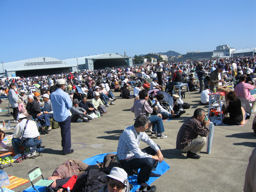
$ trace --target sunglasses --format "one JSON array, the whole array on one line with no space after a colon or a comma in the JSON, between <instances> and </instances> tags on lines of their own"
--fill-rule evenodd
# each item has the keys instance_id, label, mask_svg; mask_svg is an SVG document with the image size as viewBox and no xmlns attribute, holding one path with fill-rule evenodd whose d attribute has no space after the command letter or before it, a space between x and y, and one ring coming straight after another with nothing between
<instances>
[{"instance_id":1,"label":"sunglasses","mask_svg":"<svg viewBox=\"0 0 256 192\"><path fill-rule=\"evenodd\" d=\"M108 183L109 183L110 187L114 188L116 185L117 189L122 189L126 186L120 182L113 179L110 179Z\"/></svg>"}]
</instances>

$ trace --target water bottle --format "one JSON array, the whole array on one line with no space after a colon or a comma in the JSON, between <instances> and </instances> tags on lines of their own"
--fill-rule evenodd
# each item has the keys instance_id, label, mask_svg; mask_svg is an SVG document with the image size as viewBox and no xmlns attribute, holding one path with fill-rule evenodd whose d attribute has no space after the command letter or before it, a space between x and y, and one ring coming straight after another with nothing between
<instances>
[{"instance_id":1,"label":"water bottle","mask_svg":"<svg viewBox=\"0 0 256 192\"><path fill-rule=\"evenodd\" d=\"M211 153L213 140L214 134L214 125L211 121L209 127L209 133L207 143L207 153L210 154Z\"/></svg>"},{"instance_id":2,"label":"water bottle","mask_svg":"<svg viewBox=\"0 0 256 192\"><path fill-rule=\"evenodd\" d=\"M0 187L6 186L10 184L8 175L5 171L0 169Z\"/></svg>"}]
</instances>

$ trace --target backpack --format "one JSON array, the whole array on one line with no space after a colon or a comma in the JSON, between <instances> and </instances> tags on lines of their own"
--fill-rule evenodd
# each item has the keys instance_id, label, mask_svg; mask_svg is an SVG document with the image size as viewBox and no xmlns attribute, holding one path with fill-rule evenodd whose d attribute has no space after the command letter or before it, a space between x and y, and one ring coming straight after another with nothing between
<instances>
[{"instance_id":1,"label":"backpack","mask_svg":"<svg viewBox=\"0 0 256 192\"><path fill-rule=\"evenodd\" d=\"M121 167L121 166L118 160L116 155L114 154L107 154L104 158L103 163L98 164L102 169L103 167L104 172L108 174L109 174L112 168L115 167Z\"/></svg>"},{"instance_id":2,"label":"backpack","mask_svg":"<svg viewBox=\"0 0 256 192\"><path fill-rule=\"evenodd\" d=\"M190 104L186 103L185 102L182 106L183 109L189 109L190 108Z\"/></svg>"},{"instance_id":3,"label":"backpack","mask_svg":"<svg viewBox=\"0 0 256 192\"><path fill-rule=\"evenodd\" d=\"M97 192L104 187L107 183L108 179L107 178L107 174L102 170L104 169L99 168L96 166L90 166L83 174L78 177L76 182L73 188L72 192Z\"/></svg>"}]
</instances>

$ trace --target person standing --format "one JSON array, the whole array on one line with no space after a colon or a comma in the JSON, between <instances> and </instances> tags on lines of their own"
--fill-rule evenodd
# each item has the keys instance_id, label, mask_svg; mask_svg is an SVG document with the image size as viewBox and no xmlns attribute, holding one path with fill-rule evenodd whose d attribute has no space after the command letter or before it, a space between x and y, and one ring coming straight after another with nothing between
<instances>
[{"instance_id":1,"label":"person standing","mask_svg":"<svg viewBox=\"0 0 256 192\"><path fill-rule=\"evenodd\" d=\"M12 113L14 120L17 120L18 112L18 94L16 92L16 87L15 83L11 83L10 88L8 95L8 99L11 106L13 110L13 115Z\"/></svg>"},{"instance_id":2,"label":"person standing","mask_svg":"<svg viewBox=\"0 0 256 192\"><path fill-rule=\"evenodd\" d=\"M57 82L57 90L56 90L50 95L51 99L53 112L53 116L54 120L58 122L60 126L61 130L62 144L63 152L62 150L64 156L65 155L75 152L74 151L71 147L71 115L70 110L72 107L72 103L71 99L68 94L64 91L66 87L66 80L64 79L58 79Z\"/></svg>"}]
</instances>

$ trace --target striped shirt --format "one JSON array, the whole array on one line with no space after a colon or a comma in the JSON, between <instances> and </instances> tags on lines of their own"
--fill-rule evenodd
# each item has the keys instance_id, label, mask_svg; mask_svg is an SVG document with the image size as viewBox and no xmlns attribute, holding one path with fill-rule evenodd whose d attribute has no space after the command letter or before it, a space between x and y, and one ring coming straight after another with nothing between
<instances>
[{"instance_id":1,"label":"striped shirt","mask_svg":"<svg viewBox=\"0 0 256 192\"><path fill-rule=\"evenodd\" d=\"M124 130L119 139L119 141L117 151L117 156L119 160L124 160L134 158L152 158L152 156L146 153L142 152L142 151L139 147L141 141L145 142L146 143L153 149L158 152L159 148L155 142L151 139L149 137L145 132L141 132L137 133L134 127L135 126L129 126Z\"/></svg>"}]
</instances>

